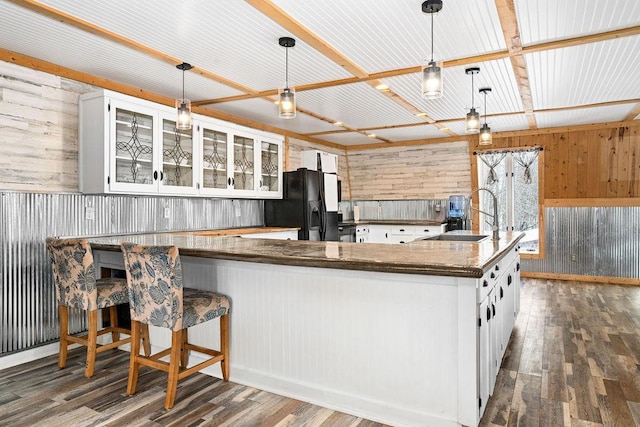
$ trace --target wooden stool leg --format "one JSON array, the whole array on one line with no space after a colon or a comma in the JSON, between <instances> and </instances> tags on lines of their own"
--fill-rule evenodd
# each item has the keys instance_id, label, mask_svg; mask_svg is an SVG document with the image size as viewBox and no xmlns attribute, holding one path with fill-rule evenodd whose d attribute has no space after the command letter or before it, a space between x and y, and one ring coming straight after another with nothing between
<instances>
[{"instance_id":1,"label":"wooden stool leg","mask_svg":"<svg viewBox=\"0 0 640 427\"><path fill-rule=\"evenodd\" d=\"M172 331L172 342L170 360L170 364L168 374L168 379L167 392L165 402L165 409L170 409L173 407L176 396L181 352L182 342L182 334L183 330L179 330L177 331Z\"/></svg>"},{"instance_id":2,"label":"wooden stool leg","mask_svg":"<svg viewBox=\"0 0 640 427\"><path fill-rule=\"evenodd\" d=\"M137 384L138 377L139 365L136 358L139 356L140 346L140 334L141 328L148 331L147 324L141 324L137 321L133 320L131 322L131 344L130 361L128 382L127 389L127 394L131 395L135 393Z\"/></svg>"},{"instance_id":3,"label":"wooden stool leg","mask_svg":"<svg viewBox=\"0 0 640 427\"><path fill-rule=\"evenodd\" d=\"M181 351L180 362L180 366L185 369L188 365L189 357L189 350L185 347L188 343L188 329L184 328L182 332Z\"/></svg>"},{"instance_id":4,"label":"wooden stool leg","mask_svg":"<svg viewBox=\"0 0 640 427\"><path fill-rule=\"evenodd\" d=\"M68 333L68 307L64 305L59 305L58 307L59 321L60 337L59 356L58 365L60 369L65 368L66 364L68 345L67 337Z\"/></svg>"},{"instance_id":5,"label":"wooden stool leg","mask_svg":"<svg viewBox=\"0 0 640 427\"><path fill-rule=\"evenodd\" d=\"M115 306L111 306L110 308L109 306L110 327L114 329L118 327L117 307ZM117 342L120 338L120 333L114 330L111 332L112 338L112 342Z\"/></svg>"},{"instance_id":6,"label":"wooden stool leg","mask_svg":"<svg viewBox=\"0 0 640 427\"><path fill-rule=\"evenodd\" d=\"M149 332L148 325L144 323L135 322L140 325L139 331L141 334L145 356L150 356L151 354L151 348L149 336ZM133 322L132 324L132 331L133 329Z\"/></svg>"},{"instance_id":7,"label":"wooden stool leg","mask_svg":"<svg viewBox=\"0 0 640 427\"><path fill-rule=\"evenodd\" d=\"M85 373L85 377L89 378L93 376L95 367L96 352L97 344L97 331L98 327L97 323L98 311L93 309L92 311L88 311L88 330L87 355Z\"/></svg>"},{"instance_id":8,"label":"wooden stool leg","mask_svg":"<svg viewBox=\"0 0 640 427\"><path fill-rule=\"evenodd\" d=\"M230 366L229 355L229 314L221 316L220 321L220 340L221 348L220 350L223 354L224 358L221 362L221 367L223 379L224 381L228 381L229 377Z\"/></svg>"}]
</instances>

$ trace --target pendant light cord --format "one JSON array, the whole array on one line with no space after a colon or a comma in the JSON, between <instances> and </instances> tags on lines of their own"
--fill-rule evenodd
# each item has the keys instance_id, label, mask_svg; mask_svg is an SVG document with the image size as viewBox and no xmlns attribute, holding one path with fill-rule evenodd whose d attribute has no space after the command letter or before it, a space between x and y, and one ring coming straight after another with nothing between
<instances>
[{"instance_id":1,"label":"pendant light cord","mask_svg":"<svg viewBox=\"0 0 640 427\"><path fill-rule=\"evenodd\" d=\"M484 105L485 121L485 126L487 123L487 118L486 101L487 94L488 93L484 92Z\"/></svg>"},{"instance_id":2,"label":"pendant light cord","mask_svg":"<svg viewBox=\"0 0 640 427\"><path fill-rule=\"evenodd\" d=\"M183 82L182 101L184 104L185 94L185 71L183 68Z\"/></svg>"},{"instance_id":3,"label":"pendant light cord","mask_svg":"<svg viewBox=\"0 0 640 427\"><path fill-rule=\"evenodd\" d=\"M474 107L474 72L471 73L472 83L472 105L471 109L475 108Z\"/></svg>"},{"instance_id":4,"label":"pendant light cord","mask_svg":"<svg viewBox=\"0 0 640 427\"><path fill-rule=\"evenodd\" d=\"M285 85L288 90L289 81L288 74L288 47L285 48L286 56L286 83Z\"/></svg>"},{"instance_id":5,"label":"pendant light cord","mask_svg":"<svg viewBox=\"0 0 640 427\"><path fill-rule=\"evenodd\" d=\"M434 19L433 17L434 13L431 13L431 54L431 58L430 62L433 62L434 50Z\"/></svg>"}]
</instances>

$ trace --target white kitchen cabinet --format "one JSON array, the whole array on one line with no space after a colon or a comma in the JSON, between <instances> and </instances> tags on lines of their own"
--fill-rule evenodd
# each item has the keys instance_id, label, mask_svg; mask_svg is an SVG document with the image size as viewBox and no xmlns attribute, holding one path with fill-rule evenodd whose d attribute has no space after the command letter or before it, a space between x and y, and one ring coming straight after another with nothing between
<instances>
[{"instance_id":1,"label":"white kitchen cabinet","mask_svg":"<svg viewBox=\"0 0 640 427\"><path fill-rule=\"evenodd\" d=\"M379 243L402 244L426 237L431 237L444 233L445 225L435 225L431 226L419 225L399 225L377 224L368 224L369 230L369 234L368 243Z\"/></svg>"},{"instance_id":2,"label":"white kitchen cabinet","mask_svg":"<svg viewBox=\"0 0 640 427\"><path fill-rule=\"evenodd\" d=\"M326 173L338 174L338 155L316 150L306 150L301 152L301 167L311 170L321 170Z\"/></svg>"},{"instance_id":3,"label":"white kitchen cabinet","mask_svg":"<svg viewBox=\"0 0 640 427\"><path fill-rule=\"evenodd\" d=\"M389 238L391 230L389 226L375 224L371 224L368 226L369 230L369 234L367 242L370 243L389 243Z\"/></svg>"},{"instance_id":4,"label":"white kitchen cabinet","mask_svg":"<svg viewBox=\"0 0 640 427\"><path fill-rule=\"evenodd\" d=\"M187 131L175 131L175 112L173 108L104 90L80 96L79 152L80 190L85 193L161 194L247 198L280 198L282 193L283 136L268 133L199 115L192 114L192 129Z\"/></svg>"},{"instance_id":5,"label":"white kitchen cabinet","mask_svg":"<svg viewBox=\"0 0 640 427\"><path fill-rule=\"evenodd\" d=\"M356 229L356 242L361 243L367 243L369 240L369 227L367 226L357 226Z\"/></svg>"},{"instance_id":6,"label":"white kitchen cabinet","mask_svg":"<svg viewBox=\"0 0 640 427\"><path fill-rule=\"evenodd\" d=\"M204 195L253 198L279 198L282 194L282 138L271 134L262 133L231 125L218 120L201 118L195 125L197 128L201 147L200 156L202 162L200 194Z\"/></svg>"}]
</instances>

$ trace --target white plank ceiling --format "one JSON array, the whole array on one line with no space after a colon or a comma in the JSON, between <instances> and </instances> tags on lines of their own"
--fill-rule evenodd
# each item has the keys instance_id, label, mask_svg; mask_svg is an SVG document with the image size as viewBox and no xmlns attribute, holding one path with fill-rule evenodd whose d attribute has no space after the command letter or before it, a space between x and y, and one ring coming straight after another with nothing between
<instances>
[{"instance_id":1,"label":"white plank ceiling","mask_svg":"<svg viewBox=\"0 0 640 427\"><path fill-rule=\"evenodd\" d=\"M172 98L181 96L182 74L174 65L186 61L207 72L205 76L192 72L185 73L186 95L194 101L213 100L204 107L262 123L290 133L348 147L411 140L465 137L463 119L472 103L471 80L464 68L477 65L481 70L475 79L474 106L484 115L484 100L477 90L488 85L493 90L487 97L487 121L494 132L500 132L637 119L640 102L640 0L474 0L443 0L443 10L434 16L434 58L444 61L444 98L429 101L421 98L419 68L430 55L431 17L421 12L422 0L324 0L320 3L296 0L239 0L227 1L165 0L143 1L0 0L0 52L6 60L12 52ZM276 105L261 96L285 85L285 49L277 44L279 36L295 37L297 45L289 50L290 85L297 88L298 117L290 120L278 119ZM518 80L511 57L523 56L525 68ZM513 27L519 33L522 53L510 35ZM390 86L385 94L374 88L379 82ZM533 106L527 121L526 106ZM233 99L244 94L250 99Z\"/></svg>"}]
</instances>

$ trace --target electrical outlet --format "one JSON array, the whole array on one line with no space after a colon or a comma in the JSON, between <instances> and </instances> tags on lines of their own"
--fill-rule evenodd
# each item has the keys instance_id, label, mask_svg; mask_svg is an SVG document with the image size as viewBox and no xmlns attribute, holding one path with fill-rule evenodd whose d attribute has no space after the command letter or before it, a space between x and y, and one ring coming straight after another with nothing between
<instances>
[{"instance_id":1,"label":"electrical outlet","mask_svg":"<svg viewBox=\"0 0 640 427\"><path fill-rule=\"evenodd\" d=\"M163 216L165 219L169 219L171 215L171 213L170 209L171 208L165 207L163 212Z\"/></svg>"},{"instance_id":2,"label":"electrical outlet","mask_svg":"<svg viewBox=\"0 0 640 427\"><path fill-rule=\"evenodd\" d=\"M577 260L576 254L572 254L571 256L571 260L572 262L576 262Z\"/></svg>"},{"instance_id":3,"label":"electrical outlet","mask_svg":"<svg viewBox=\"0 0 640 427\"><path fill-rule=\"evenodd\" d=\"M435 212L440 212L441 210L441 206L440 204L436 204L435 207Z\"/></svg>"},{"instance_id":4,"label":"electrical outlet","mask_svg":"<svg viewBox=\"0 0 640 427\"><path fill-rule=\"evenodd\" d=\"M95 208L91 206L87 206L86 208L85 206L85 219L88 220L94 220L95 218Z\"/></svg>"}]
</instances>

